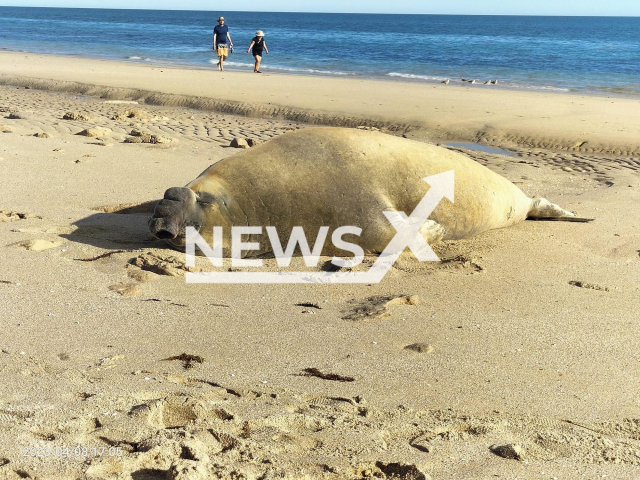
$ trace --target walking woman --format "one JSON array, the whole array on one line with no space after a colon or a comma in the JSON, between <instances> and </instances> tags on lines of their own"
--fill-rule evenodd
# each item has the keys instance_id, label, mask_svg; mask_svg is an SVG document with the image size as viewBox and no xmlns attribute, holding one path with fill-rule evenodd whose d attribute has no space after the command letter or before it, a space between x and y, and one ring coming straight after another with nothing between
<instances>
[{"instance_id":1,"label":"walking woman","mask_svg":"<svg viewBox=\"0 0 640 480\"><path fill-rule=\"evenodd\" d=\"M268 54L268 49L266 43L264 39L264 34L262 30L258 30L255 37L252 40L247 52L251 51L255 59L254 73L262 73L260 70L260 66L262 58L263 50Z\"/></svg>"},{"instance_id":2,"label":"walking woman","mask_svg":"<svg viewBox=\"0 0 640 480\"><path fill-rule=\"evenodd\" d=\"M213 48L217 53L219 60L217 64L220 71L224 71L223 62L228 56L228 47L233 47L233 45L229 32L228 26L225 25L225 20L222 16L217 19L218 25L214 27L213 36Z\"/></svg>"}]
</instances>

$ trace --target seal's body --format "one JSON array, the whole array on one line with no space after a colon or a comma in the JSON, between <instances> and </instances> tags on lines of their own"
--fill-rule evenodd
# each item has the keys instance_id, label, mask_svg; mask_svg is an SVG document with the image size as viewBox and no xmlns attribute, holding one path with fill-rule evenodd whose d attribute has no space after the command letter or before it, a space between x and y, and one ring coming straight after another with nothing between
<instances>
[{"instance_id":1,"label":"seal's body","mask_svg":"<svg viewBox=\"0 0 640 480\"><path fill-rule=\"evenodd\" d=\"M167 239L174 247L183 247L185 226L195 226L202 237L211 243L213 226L222 226L225 234L224 255L230 257L230 226L262 226L275 226L284 245L295 226L302 226L311 245L321 226L330 226L330 231L343 226L355 226L362 229L359 239L348 238L369 253L381 253L397 232L382 211L398 211L410 214L431 187L422 178L453 170L455 203L442 199L420 231L429 243L444 239L461 239L492 229L510 226L529 217L546 218L573 217L571 213L543 199L531 199L509 181L462 154L432 145L370 131L336 128L310 128L283 135L241 154L230 157L214 164L184 188L170 188L156 207L149 229L156 237ZM247 255L268 255L272 246L263 240L259 250L248 250ZM328 241L322 253L326 255L338 253ZM243 241L258 241L246 237Z\"/></svg>"}]
</instances>

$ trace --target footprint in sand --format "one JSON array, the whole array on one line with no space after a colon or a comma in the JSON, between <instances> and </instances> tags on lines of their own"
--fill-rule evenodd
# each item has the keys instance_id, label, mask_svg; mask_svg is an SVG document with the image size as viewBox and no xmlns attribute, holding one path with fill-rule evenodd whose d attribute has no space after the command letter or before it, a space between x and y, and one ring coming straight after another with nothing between
<instances>
[{"instance_id":1,"label":"footprint in sand","mask_svg":"<svg viewBox=\"0 0 640 480\"><path fill-rule=\"evenodd\" d=\"M363 301L351 301L350 303L354 304L350 309L345 311L342 319L347 320L356 321L367 320L385 317L390 315L388 308L392 306L405 305L412 305L414 306L419 304L419 300L418 296L400 295L394 296L376 296L367 298Z\"/></svg>"},{"instance_id":2,"label":"footprint in sand","mask_svg":"<svg viewBox=\"0 0 640 480\"><path fill-rule=\"evenodd\" d=\"M128 264L138 267L143 270L151 272L158 275L163 275L177 277L184 276L186 272L198 271L193 267L188 267L175 256L161 256L148 252L140 255L130 260Z\"/></svg>"},{"instance_id":3,"label":"footprint in sand","mask_svg":"<svg viewBox=\"0 0 640 480\"><path fill-rule=\"evenodd\" d=\"M171 480L207 480L210 476L210 470L204 465L209 462L209 457L207 455L206 460L201 459L181 459L177 460L172 464L167 473L166 479Z\"/></svg>"},{"instance_id":4,"label":"footprint in sand","mask_svg":"<svg viewBox=\"0 0 640 480\"><path fill-rule=\"evenodd\" d=\"M130 267L127 272L128 277L140 283L145 283L153 280L156 275L152 272L136 268Z\"/></svg>"},{"instance_id":5,"label":"footprint in sand","mask_svg":"<svg viewBox=\"0 0 640 480\"><path fill-rule=\"evenodd\" d=\"M38 239L34 240L30 240L19 242L15 245L22 247L30 251L38 252L58 247L64 242L58 241L53 242L48 240Z\"/></svg>"},{"instance_id":6,"label":"footprint in sand","mask_svg":"<svg viewBox=\"0 0 640 480\"><path fill-rule=\"evenodd\" d=\"M484 270L484 268L481 264L479 259L472 257L464 255L458 255L451 258L443 259L441 260L440 264L446 268L470 269L473 272L480 272Z\"/></svg>"},{"instance_id":7,"label":"footprint in sand","mask_svg":"<svg viewBox=\"0 0 640 480\"><path fill-rule=\"evenodd\" d=\"M42 217L31 213L22 213L14 211L8 210L4 210L0 209L0 223L6 222L10 222L19 220L36 219L42 219Z\"/></svg>"},{"instance_id":8,"label":"footprint in sand","mask_svg":"<svg viewBox=\"0 0 640 480\"><path fill-rule=\"evenodd\" d=\"M133 296L137 296L142 294L142 289L139 284L133 283L120 283L109 286L109 290L110 290L123 296L128 297Z\"/></svg>"},{"instance_id":9,"label":"footprint in sand","mask_svg":"<svg viewBox=\"0 0 640 480\"><path fill-rule=\"evenodd\" d=\"M434 351L434 347L430 344L422 342L420 343L416 343L405 346L404 349L407 350L413 351L419 353L433 353Z\"/></svg>"},{"instance_id":10,"label":"footprint in sand","mask_svg":"<svg viewBox=\"0 0 640 480\"><path fill-rule=\"evenodd\" d=\"M130 413L131 418L137 419L157 429L168 429L184 427L199 419L207 416L210 412L205 403L197 399L185 396L177 395L179 396L172 396L135 407Z\"/></svg>"},{"instance_id":11,"label":"footprint in sand","mask_svg":"<svg viewBox=\"0 0 640 480\"><path fill-rule=\"evenodd\" d=\"M407 480L429 480L431 477L425 473L414 464L402 463L394 462L390 463L386 463L378 461L375 465L385 476L384 478L393 479L397 478Z\"/></svg>"}]
</instances>

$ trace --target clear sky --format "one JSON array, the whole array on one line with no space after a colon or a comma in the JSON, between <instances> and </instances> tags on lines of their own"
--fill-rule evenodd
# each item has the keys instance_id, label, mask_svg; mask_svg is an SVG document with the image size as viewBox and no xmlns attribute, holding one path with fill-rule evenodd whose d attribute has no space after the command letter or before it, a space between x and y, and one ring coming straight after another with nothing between
<instances>
[{"instance_id":1,"label":"clear sky","mask_svg":"<svg viewBox=\"0 0 640 480\"><path fill-rule=\"evenodd\" d=\"M0 0L0 6L39 6L64 7L168 9L217 11L213 6L219 6L222 11L226 11L333 12L372 13L468 14L497 15L509 14L516 15L569 15L640 16L640 0L532 0L528 1L506 0L451 0L324 0L317 2L286 0L264 0L260 1L238 0L226 2L213 2L209 0L156 0L152 2L145 0L51 0Z\"/></svg>"}]
</instances>

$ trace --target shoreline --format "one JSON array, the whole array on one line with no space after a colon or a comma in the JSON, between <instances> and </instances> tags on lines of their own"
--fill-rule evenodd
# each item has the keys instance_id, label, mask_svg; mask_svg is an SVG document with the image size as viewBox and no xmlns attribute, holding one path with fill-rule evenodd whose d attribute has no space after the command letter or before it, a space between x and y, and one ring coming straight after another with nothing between
<instances>
[{"instance_id":1,"label":"shoreline","mask_svg":"<svg viewBox=\"0 0 640 480\"><path fill-rule=\"evenodd\" d=\"M429 84L403 81L288 74L263 74L258 87L254 73L230 71L221 73L212 70L61 56L0 51L0 84L95 96L107 99L125 99L158 106L174 106L253 117L270 118L322 125L355 127L360 125L379 128L433 142L466 141L498 146L512 146L628 156L640 155L640 99L584 95L573 93L538 92L503 89L474 88L470 86Z\"/></svg>"},{"instance_id":2,"label":"shoreline","mask_svg":"<svg viewBox=\"0 0 640 480\"><path fill-rule=\"evenodd\" d=\"M290 75L307 77L344 78L416 84L431 86L440 84L445 80L450 80L452 86L469 87L473 84L467 84L460 78L449 76L429 76L417 74L394 72L377 74L309 69L266 65L262 67L266 74L283 75ZM486 85L487 78L480 79L468 76L476 81L472 88L521 92L574 94L601 97L627 98L631 100L640 98L640 91L624 91L614 88L610 90L584 87L583 89L567 86L517 83L507 80L498 79L499 83ZM203 70L208 71L215 68L215 57L204 63L177 62L133 55L124 57L95 56L72 53L50 53L27 50L18 50L7 48L0 48L0 52L53 56L103 61L117 62L158 67ZM253 66L251 62L245 64L227 59L226 64L232 67L226 69L230 72L248 73ZM238 66L243 65L247 70Z\"/></svg>"},{"instance_id":3,"label":"shoreline","mask_svg":"<svg viewBox=\"0 0 640 480\"><path fill-rule=\"evenodd\" d=\"M452 86L473 86L472 88L485 88L493 90L501 90L531 92L548 93L584 94L596 96L605 96L612 95L618 97L633 99L640 94L601 91L549 85L538 85L532 84L516 86L507 81L501 81L497 84L485 84L486 79L478 80L471 77L476 83L468 84L460 78L455 77L433 76L396 72L381 73L377 74L297 68L267 65L262 65L263 73L278 75L289 75L307 77L344 78L359 80L391 82L418 84L430 86L442 84L444 80L449 80ZM212 58L206 63L173 62L168 60L163 60L133 56L123 58L95 57L78 54L45 54L80 58L112 61L171 68L178 68L202 70L215 70L216 58ZM249 73L253 66L252 62L247 63L237 62L229 57L225 62L227 72ZM25 51L22 53L33 53L38 54L38 52Z\"/></svg>"}]
</instances>

